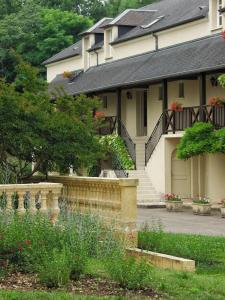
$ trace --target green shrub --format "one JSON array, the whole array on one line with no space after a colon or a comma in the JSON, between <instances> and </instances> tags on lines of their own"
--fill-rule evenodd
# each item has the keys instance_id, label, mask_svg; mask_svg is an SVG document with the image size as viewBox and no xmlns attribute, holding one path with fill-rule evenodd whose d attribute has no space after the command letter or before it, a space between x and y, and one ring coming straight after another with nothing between
<instances>
[{"instance_id":1,"label":"green shrub","mask_svg":"<svg viewBox=\"0 0 225 300\"><path fill-rule=\"evenodd\" d=\"M9 262L9 266L12 266L18 270L26 272L41 272L44 283L45 278L49 278L49 285L53 284L60 285L67 281L68 277L76 281L83 272L88 258L100 258L109 257L121 246L114 237L114 229L109 227L104 226L100 218L91 214L83 215L79 213L74 214L65 214L61 216L55 226L52 225L48 217L41 214L33 215L26 214L22 216L18 216L13 214L0 214L0 256L4 257L4 260ZM60 272L60 268L63 268L63 278L59 278L56 271ZM55 269L53 280L48 271ZM69 264L69 270L65 265ZM59 260L58 268L56 265ZM65 251L67 254L65 258Z\"/></svg>"},{"instance_id":2,"label":"green shrub","mask_svg":"<svg viewBox=\"0 0 225 300\"><path fill-rule=\"evenodd\" d=\"M225 74L223 74L219 76L218 80L220 84L224 89L225 87Z\"/></svg>"},{"instance_id":3,"label":"green shrub","mask_svg":"<svg viewBox=\"0 0 225 300\"><path fill-rule=\"evenodd\" d=\"M196 235L182 234L166 233L161 230L156 230L146 229L146 230L139 232L139 248L152 251L166 254L195 260L197 264L207 265L224 263L225 259L225 238L221 237L213 237Z\"/></svg>"},{"instance_id":4,"label":"green shrub","mask_svg":"<svg viewBox=\"0 0 225 300\"><path fill-rule=\"evenodd\" d=\"M215 137L214 132L213 125L208 123L198 122L200 123L196 123L193 127L185 129L185 133L177 147L177 157L180 159L186 159L190 158L194 156L201 155L207 153L211 153L212 151L213 144L215 143Z\"/></svg>"},{"instance_id":5,"label":"green shrub","mask_svg":"<svg viewBox=\"0 0 225 300\"><path fill-rule=\"evenodd\" d=\"M40 282L44 284L49 288L57 288L65 285L69 283L71 270L70 264L70 260L68 257L68 250L67 252L65 248L64 249L60 251L57 249L53 249L51 253L46 253L46 255L42 257L39 268L39 274Z\"/></svg>"},{"instance_id":6,"label":"green shrub","mask_svg":"<svg viewBox=\"0 0 225 300\"><path fill-rule=\"evenodd\" d=\"M129 289L134 290L147 287L149 285L150 277L150 271L151 271L150 267L144 260L138 261L137 261L132 257L126 258L119 256L117 256L112 259L107 261L106 265L107 271L112 279L120 284L121 287Z\"/></svg>"}]
</instances>

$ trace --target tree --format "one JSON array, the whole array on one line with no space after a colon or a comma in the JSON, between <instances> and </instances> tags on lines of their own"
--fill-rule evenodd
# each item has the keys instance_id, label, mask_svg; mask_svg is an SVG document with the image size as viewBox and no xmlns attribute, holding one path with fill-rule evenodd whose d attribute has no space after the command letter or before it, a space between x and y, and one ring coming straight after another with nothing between
<instances>
[{"instance_id":1,"label":"tree","mask_svg":"<svg viewBox=\"0 0 225 300\"><path fill-rule=\"evenodd\" d=\"M157 1L158 0L109 0L107 1L106 2L106 6L107 16L115 17L117 15L126 9L131 8L139 8Z\"/></svg>"},{"instance_id":2,"label":"tree","mask_svg":"<svg viewBox=\"0 0 225 300\"><path fill-rule=\"evenodd\" d=\"M17 63L14 52L21 54L23 58L34 66L40 66L41 62L50 57L54 54L74 43L78 38L78 33L91 26L92 23L89 18L78 15L71 12L64 12L60 10L43 8L36 5L32 6L29 4L23 6L23 7L17 14L13 13L5 17L0 23L0 77L5 77L7 81L12 82L14 79L14 68Z\"/></svg>"},{"instance_id":3,"label":"tree","mask_svg":"<svg viewBox=\"0 0 225 300\"><path fill-rule=\"evenodd\" d=\"M98 125L98 121L93 117L93 111L98 105L98 100L89 98L83 95L74 98L64 94L58 97L54 105L49 100L50 98L41 79L37 79L38 71L27 63L21 62L16 69L17 76L15 81L10 84L3 81L0 82L0 164L2 169L10 170L11 180L15 182L20 181L38 171L46 175L48 171L57 170L65 173L71 165L76 171L82 166L89 166L102 156L102 148L95 130ZM34 167L33 172L30 168L33 161Z\"/></svg>"}]
</instances>

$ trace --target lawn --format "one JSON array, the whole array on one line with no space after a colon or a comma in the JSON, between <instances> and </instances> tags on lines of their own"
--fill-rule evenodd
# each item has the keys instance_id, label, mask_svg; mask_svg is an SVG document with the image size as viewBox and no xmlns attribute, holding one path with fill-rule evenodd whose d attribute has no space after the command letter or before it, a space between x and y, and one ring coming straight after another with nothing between
<instances>
[{"instance_id":1,"label":"lawn","mask_svg":"<svg viewBox=\"0 0 225 300\"><path fill-rule=\"evenodd\" d=\"M219 300L225 300L225 238L166 233L159 228L145 228L139 235L139 246L144 249L195 259L197 264L196 273L189 273L158 269L148 265L143 261L137 262L124 256L124 248L123 241L115 240L112 228L106 228L95 216L86 216L76 215L61 218L56 226L52 226L44 216L5 217L0 215L0 273L2 277L0 281L0 300L34 300L45 299L49 300L91 299L130 299Z\"/></svg>"}]
</instances>

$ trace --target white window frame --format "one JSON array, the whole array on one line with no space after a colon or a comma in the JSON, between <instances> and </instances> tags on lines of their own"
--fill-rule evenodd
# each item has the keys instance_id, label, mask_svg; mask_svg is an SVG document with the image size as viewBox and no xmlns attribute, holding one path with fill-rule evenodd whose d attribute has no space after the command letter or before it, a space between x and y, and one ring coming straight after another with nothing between
<instances>
[{"instance_id":1,"label":"white window frame","mask_svg":"<svg viewBox=\"0 0 225 300\"><path fill-rule=\"evenodd\" d=\"M222 13L218 10L222 9L223 5L223 0L217 0L217 27L222 27Z\"/></svg>"}]
</instances>

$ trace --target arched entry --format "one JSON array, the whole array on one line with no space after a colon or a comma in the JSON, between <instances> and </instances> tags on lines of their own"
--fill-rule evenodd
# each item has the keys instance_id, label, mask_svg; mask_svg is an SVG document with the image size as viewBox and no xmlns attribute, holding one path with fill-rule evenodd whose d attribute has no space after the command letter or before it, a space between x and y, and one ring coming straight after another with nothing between
<instances>
[{"instance_id":1,"label":"arched entry","mask_svg":"<svg viewBox=\"0 0 225 300\"><path fill-rule=\"evenodd\" d=\"M176 154L176 150L174 150L172 154L171 161L171 174L172 184L171 188L172 192L173 193L182 197L183 198L190 198L191 194L191 161L189 160L184 161L177 158Z\"/></svg>"}]
</instances>

